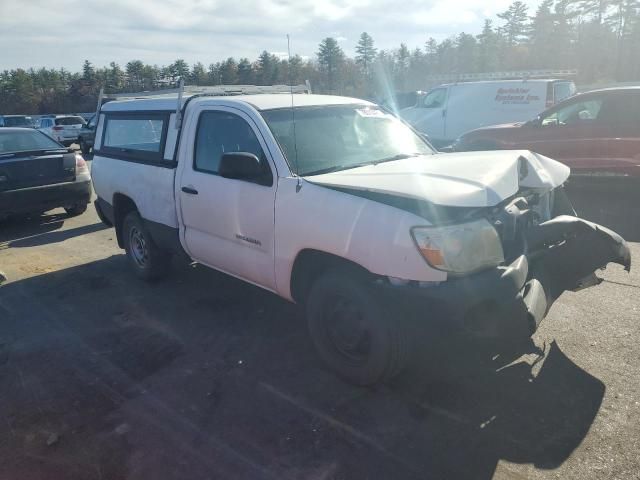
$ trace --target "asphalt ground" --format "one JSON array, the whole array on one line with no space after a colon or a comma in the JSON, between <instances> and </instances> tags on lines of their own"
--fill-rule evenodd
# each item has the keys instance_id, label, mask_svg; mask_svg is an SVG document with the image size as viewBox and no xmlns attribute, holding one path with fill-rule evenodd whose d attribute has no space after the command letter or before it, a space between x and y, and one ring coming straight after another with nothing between
<instances>
[{"instance_id":1,"label":"asphalt ground","mask_svg":"<svg viewBox=\"0 0 640 480\"><path fill-rule=\"evenodd\" d=\"M203 267L176 263L170 277L152 286L134 278L111 230L102 225L91 207L84 215L68 219L61 209L33 219L10 220L0 224L0 268L8 278L0 293L0 480L149 479L405 479L640 478L640 273L612 266L600 274L605 280L599 287L562 295L528 346L509 349L488 360L467 346L450 345L438 362L419 359L392 383L374 388L352 387L325 370L313 351L300 309L269 293ZM633 254L639 259L640 244L633 243Z\"/></svg>"}]
</instances>

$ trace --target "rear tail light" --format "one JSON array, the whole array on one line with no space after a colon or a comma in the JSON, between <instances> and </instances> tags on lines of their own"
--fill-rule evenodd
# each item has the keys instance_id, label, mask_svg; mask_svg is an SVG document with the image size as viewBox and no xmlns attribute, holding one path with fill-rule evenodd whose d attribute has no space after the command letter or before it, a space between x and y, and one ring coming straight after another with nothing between
<instances>
[{"instance_id":1,"label":"rear tail light","mask_svg":"<svg viewBox=\"0 0 640 480\"><path fill-rule=\"evenodd\" d=\"M76 175L81 174L88 174L89 172L88 166L86 162L83 157L79 154L75 154L76 164Z\"/></svg>"},{"instance_id":2,"label":"rear tail light","mask_svg":"<svg viewBox=\"0 0 640 480\"><path fill-rule=\"evenodd\" d=\"M55 131L60 131L64 129L62 126L55 126L51 129Z\"/></svg>"}]
</instances>

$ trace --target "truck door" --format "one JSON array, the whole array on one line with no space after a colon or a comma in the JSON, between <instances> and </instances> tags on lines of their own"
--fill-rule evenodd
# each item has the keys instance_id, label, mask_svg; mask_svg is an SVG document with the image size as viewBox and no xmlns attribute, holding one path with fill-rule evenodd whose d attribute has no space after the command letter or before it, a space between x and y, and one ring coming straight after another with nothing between
<instances>
[{"instance_id":1,"label":"truck door","mask_svg":"<svg viewBox=\"0 0 640 480\"><path fill-rule=\"evenodd\" d=\"M184 131L188 133L185 148L181 149L180 169L176 183L176 197L178 201L178 213L181 217L180 228L182 242L187 252L194 260L271 290L275 290L274 261L274 206L276 186L276 172L262 136L255 122L242 111L229 107L207 107L199 106L184 126ZM246 152L256 155L263 167L264 176L250 180L222 177L218 171L223 153Z\"/></svg>"}]
</instances>

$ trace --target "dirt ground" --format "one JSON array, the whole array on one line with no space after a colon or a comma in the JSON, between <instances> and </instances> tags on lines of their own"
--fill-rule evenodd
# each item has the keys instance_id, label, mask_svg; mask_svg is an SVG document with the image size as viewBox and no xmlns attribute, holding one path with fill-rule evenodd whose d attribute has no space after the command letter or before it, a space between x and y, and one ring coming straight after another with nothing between
<instances>
[{"instance_id":1,"label":"dirt ground","mask_svg":"<svg viewBox=\"0 0 640 480\"><path fill-rule=\"evenodd\" d=\"M606 282L587 291L563 294L528 348L500 355L491 362L478 362L475 353L455 345L438 364L419 361L393 383L373 389L350 387L323 368L312 349L300 311L269 293L199 266L177 265L169 279L150 286L134 278L111 230L103 227L92 208L86 214L69 220L60 210L32 220L6 222L0 225L0 268L9 278L0 291L0 480L151 479L403 479L640 478L640 275L636 269L629 275L616 265L601 273ZM634 243L633 254L639 259L640 244Z\"/></svg>"}]
</instances>

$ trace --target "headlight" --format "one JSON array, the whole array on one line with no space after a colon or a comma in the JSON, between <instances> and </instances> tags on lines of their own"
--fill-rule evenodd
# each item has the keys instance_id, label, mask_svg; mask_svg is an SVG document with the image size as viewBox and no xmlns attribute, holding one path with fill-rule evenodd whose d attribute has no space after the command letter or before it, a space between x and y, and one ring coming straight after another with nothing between
<instances>
[{"instance_id":1,"label":"headlight","mask_svg":"<svg viewBox=\"0 0 640 480\"><path fill-rule=\"evenodd\" d=\"M457 274L470 273L489 267L494 267L504 262L504 255L500 239L495 229L487 220L483 219L473 222L441 227L414 227L411 232L418 249L430 266L437 269Z\"/></svg>"}]
</instances>

